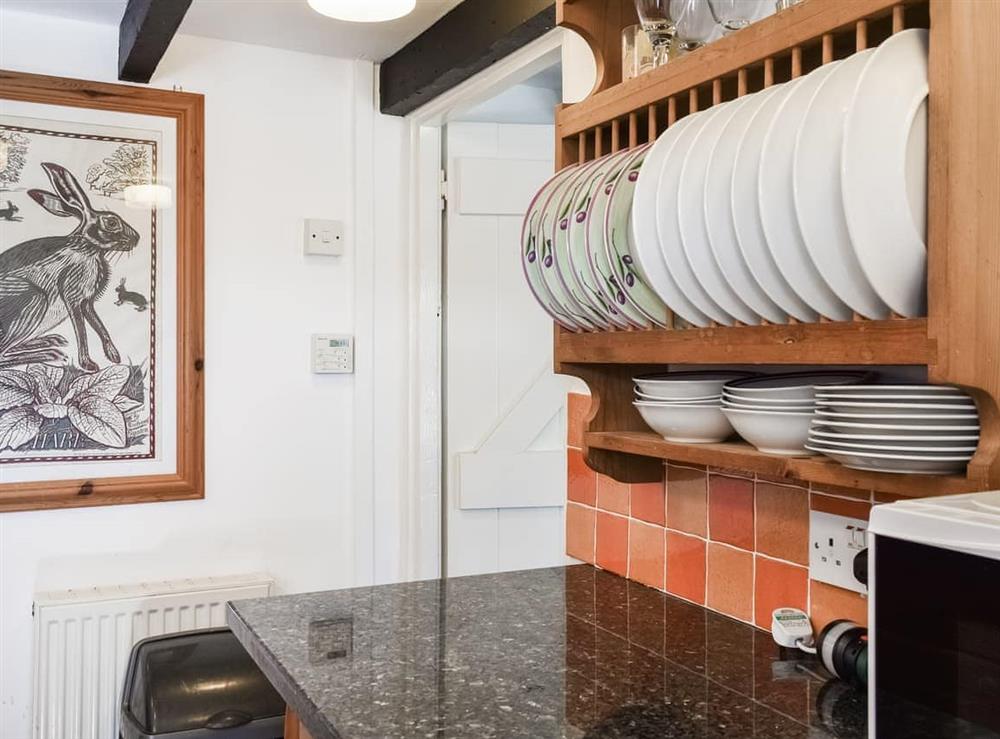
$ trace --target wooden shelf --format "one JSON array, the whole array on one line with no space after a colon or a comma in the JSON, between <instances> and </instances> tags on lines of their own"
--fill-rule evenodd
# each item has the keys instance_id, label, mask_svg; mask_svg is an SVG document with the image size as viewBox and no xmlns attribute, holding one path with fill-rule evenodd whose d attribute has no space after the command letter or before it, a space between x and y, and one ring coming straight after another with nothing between
<instances>
[{"instance_id":1,"label":"wooden shelf","mask_svg":"<svg viewBox=\"0 0 1000 739\"><path fill-rule=\"evenodd\" d=\"M585 444L590 448L673 461L699 464L759 473L770 477L836 485L915 497L973 492L984 488L963 476L905 475L852 470L824 457L792 458L763 453L746 443L737 441L709 444L681 444L669 442L652 432L628 431L624 432L592 432L585 434Z\"/></svg>"},{"instance_id":2,"label":"wooden shelf","mask_svg":"<svg viewBox=\"0 0 1000 739\"><path fill-rule=\"evenodd\" d=\"M554 370L581 378L591 390L591 410L582 423L584 452L589 466L624 483L650 481L662 476L663 459L744 470L766 475L913 496L941 495L1000 487L1000 296L1000 223L994 204L1000 200L1000 141L995 134L996 111L1000 106L1000 59L995 50L1000 31L1000 3L945 0L807 0L636 78L620 81L620 28L635 21L632 0L557 0L557 22L580 33L595 53L600 81L587 100L557 110L555 155L558 168L647 143L685 116L803 75L819 67L876 46L895 33L911 28L929 29L929 57L927 251L928 318L575 333L556 327L554 342ZM687 365L925 366L929 382L964 387L976 401L981 428L979 448L963 476L900 475L850 470L826 458L791 459L762 454L745 444L672 445L651 432L633 406L632 378L637 372Z\"/></svg>"},{"instance_id":3,"label":"wooden shelf","mask_svg":"<svg viewBox=\"0 0 1000 739\"><path fill-rule=\"evenodd\" d=\"M555 358L557 367L563 363L673 364L678 363L737 364L924 365L932 363L936 354L936 342L928 337L926 319L883 320L779 325L575 333L556 327Z\"/></svg>"}]
</instances>

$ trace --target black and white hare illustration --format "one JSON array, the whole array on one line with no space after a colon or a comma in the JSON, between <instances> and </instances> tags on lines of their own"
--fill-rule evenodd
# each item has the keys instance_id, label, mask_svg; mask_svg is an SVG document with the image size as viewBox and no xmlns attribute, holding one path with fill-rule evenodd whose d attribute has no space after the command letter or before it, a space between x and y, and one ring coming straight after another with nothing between
<instances>
[{"instance_id":1,"label":"black and white hare illustration","mask_svg":"<svg viewBox=\"0 0 1000 739\"><path fill-rule=\"evenodd\" d=\"M126 279L122 278L119 284L115 289L117 294L117 298L115 305L120 306L126 303L133 305L136 311L145 311L148 307L148 301L142 294L126 290Z\"/></svg>"},{"instance_id":2,"label":"black and white hare illustration","mask_svg":"<svg viewBox=\"0 0 1000 739\"><path fill-rule=\"evenodd\" d=\"M0 219L10 222L22 220L21 218L16 216L19 209L12 201L8 200L5 208L0 208Z\"/></svg>"},{"instance_id":3,"label":"black and white hare illustration","mask_svg":"<svg viewBox=\"0 0 1000 739\"><path fill-rule=\"evenodd\" d=\"M99 368L90 356L87 335L88 324L100 338L106 358L116 364L122 360L110 334L95 310L95 303L106 291L110 276L109 254L130 251L138 244L140 234L113 211L95 209L75 177L60 164L42 163L54 192L32 188L27 194L46 210L57 216L76 219L79 225L68 235L30 239L0 253L0 368L35 362L54 362L66 358L60 348L67 343L63 337L50 332L68 318L75 334L80 369L95 373Z\"/></svg>"}]
</instances>

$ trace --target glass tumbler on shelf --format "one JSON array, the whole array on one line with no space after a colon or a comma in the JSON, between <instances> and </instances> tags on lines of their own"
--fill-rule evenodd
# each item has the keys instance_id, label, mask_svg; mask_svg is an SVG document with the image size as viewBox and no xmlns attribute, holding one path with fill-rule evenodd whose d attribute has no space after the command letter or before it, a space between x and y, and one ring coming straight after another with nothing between
<instances>
[{"instance_id":1,"label":"glass tumbler on shelf","mask_svg":"<svg viewBox=\"0 0 1000 739\"><path fill-rule=\"evenodd\" d=\"M674 23L670 13L671 0L634 0L636 9L642 28L648 36L653 50L654 66L666 62L674 33Z\"/></svg>"},{"instance_id":2,"label":"glass tumbler on shelf","mask_svg":"<svg viewBox=\"0 0 1000 739\"><path fill-rule=\"evenodd\" d=\"M627 27L622 32L622 79L627 80L640 75L652 69L656 66L652 44L648 35L638 23Z\"/></svg>"},{"instance_id":3,"label":"glass tumbler on shelf","mask_svg":"<svg viewBox=\"0 0 1000 739\"><path fill-rule=\"evenodd\" d=\"M779 12L788 8L802 1L803 0L775 0L775 9Z\"/></svg>"},{"instance_id":4,"label":"glass tumbler on shelf","mask_svg":"<svg viewBox=\"0 0 1000 739\"><path fill-rule=\"evenodd\" d=\"M728 34L742 29L754 22L774 13L776 9L775 0L707 0L710 9L715 21L722 27L723 33Z\"/></svg>"}]
</instances>

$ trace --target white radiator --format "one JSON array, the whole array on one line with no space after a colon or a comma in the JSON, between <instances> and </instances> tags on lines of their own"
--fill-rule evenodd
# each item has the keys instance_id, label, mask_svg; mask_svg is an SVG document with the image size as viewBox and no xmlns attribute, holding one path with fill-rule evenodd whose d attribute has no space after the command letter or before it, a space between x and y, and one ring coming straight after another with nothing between
<instances>
[{"instance_id":1,"label":"white radiator","mask_svg":"<svg viewBox=\"0 0 1000 739\"><path fill-rule=\"evenodd\" d=\"M225 603L230 600L268 596L274 581L263 573L243 576L181 580L136 585L37 593L34 606L35 641L34 646L33 739L117 739L117 729L120 694L131 646L147 636L225 625Z\"/></svg>"}]
</instances>

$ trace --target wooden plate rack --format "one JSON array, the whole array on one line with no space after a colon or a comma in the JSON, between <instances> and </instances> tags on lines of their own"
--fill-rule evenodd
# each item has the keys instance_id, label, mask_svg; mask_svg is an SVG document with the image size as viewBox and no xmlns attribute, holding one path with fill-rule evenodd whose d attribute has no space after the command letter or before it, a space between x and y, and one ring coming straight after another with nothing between
<instances>
[{"instance_id":1,"label":"wooden plate rack","mask_svg":"<svg viewBox=\"0 0 1000 739\"><path fill-rule=\"evenodd\" d=\"M973 0L807 0L637 78L621 82L620 30L636 20L632 0L558 0L558 23L580 33L594 50L600 80L590 98L557 111L556 161L559 168L648 142L684 115L806 73L819 66L871 47L904 28L923 27L930 31L929 159L928 184L928 317L790 324L574 333L556 326L554 352L555 372L578 376L589 385L593 399L582 437L589 466L623 482L643 482L661 479L663 459L695 463L910 496L939 495L1000 487L1000 201L1000 2ZM960 385L975 397L981 420L981 440L964 476L900 475L850 470L824 458L789 459L761 453L743 442L694 445L668 443L648 429L631 404L634 373L682 364L837 365L910 365L926 367L930 382Z\"/></svg>"}]
</instances>

